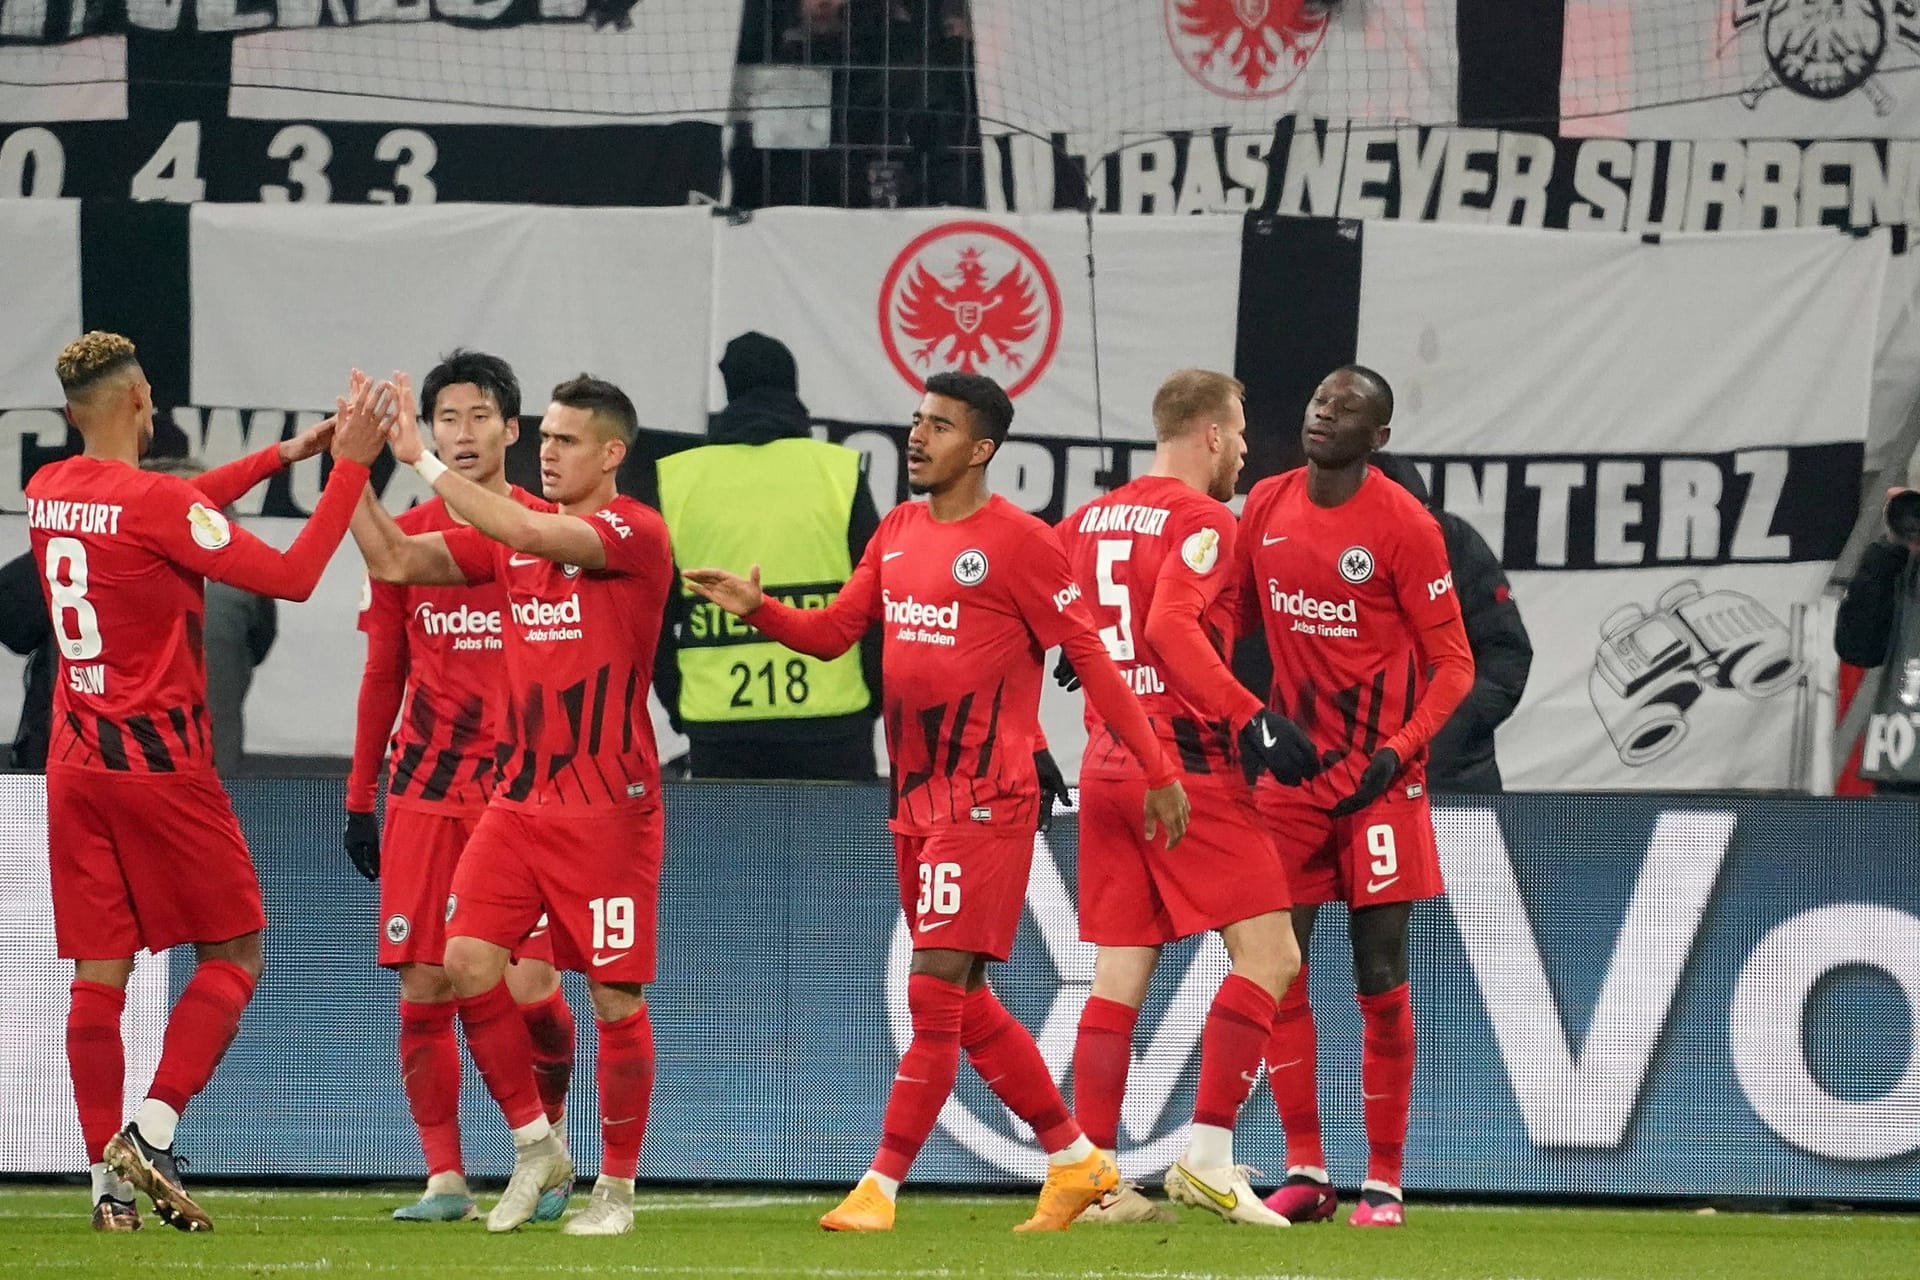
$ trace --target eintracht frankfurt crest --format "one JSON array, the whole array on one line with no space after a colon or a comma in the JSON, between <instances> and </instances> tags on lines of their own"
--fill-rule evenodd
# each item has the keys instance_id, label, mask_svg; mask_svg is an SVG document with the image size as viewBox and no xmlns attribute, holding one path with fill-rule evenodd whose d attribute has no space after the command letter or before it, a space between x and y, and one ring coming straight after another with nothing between
<instances>
[{"instance_id":1,"label":"eintracht frankfurt crest","mask_svg":"<svg viewBox=\"0 0 1920 1280\"><path fill-rule=\"evenodd\" d=\"M895 368L917 391L929 375L946 370L984 374L999 382L1015 398L1038 379L1056 351L1062 319L1059 289L1044 259L1026 240L1002 227L985 221L961 221L938 226L915 238L896 258L887 273L879 295L879 324L883 344Z\"/></svg>"},{"instance_id":2,"label":"eintracht frankfurt crest","mask_svg":"<svg viewBox=\"0 0 1920 1280\"><path fill-rule=\"evenodd\" d=\"M1244 99L1273 97L1286 91L1319 48L1328 28L1327 8L1310 0L1163 0L1168 38L1183 67L1206 88L1225 97Z\"/></svg>"},{"instance_id":3,"label":"eintracht frankfurt crest","mask_svg":"<svg viewBox=\"0 0 1920 1280\"><path fill-rule=\"evenodd\" d=\"M1772 89L1783 86L1797 95L1825 102L1845 97L1857 89L1866 94L1877 115L1885 116L1895 108L1894 95L1876 78L1876 71L1912 69L1914 49L1920 48L1920 13L1912 0L1733 0L1732 25L1736 32L1759 30L1767 67L1740 95L1741 104L1753 110ZM1908 50L1897 69L1884 65L1890 51L1888 2L1892 8L1892 32Z\"/></svg>"}]
</instances>

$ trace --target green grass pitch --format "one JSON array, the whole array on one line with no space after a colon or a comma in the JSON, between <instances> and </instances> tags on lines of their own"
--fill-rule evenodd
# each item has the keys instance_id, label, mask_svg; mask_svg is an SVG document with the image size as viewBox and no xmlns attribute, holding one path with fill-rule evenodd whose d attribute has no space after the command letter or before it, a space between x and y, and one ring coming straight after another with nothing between
<instances>
[{"instance_id":1,"label":"green grass pitch","mask_svg":"<svg viewBox=\"0 0 1920 1280\"><path fill-rule=\"evenodd\" d=\"M884 1236L832 1236L814 1225L834 1198L825 1194L641 1190L635 1232L616 1240L563 1238L554 1224L493 1238L478 1224L393 1224L386 1215L410 1193L206 1191L199 1196L218 1226L211 1235L184 1235L151 1219L138 1235L100 1236L89 1231L84 1190L0 1184L0 1276L69 1278L358 1276L401 1277L645 1277L744 1280L786 1276L846 1280L1072 1277L1078 1280L1199 1280L1255 1276L1286 1280L1813 1280L1912 1280L1920 1275L1920 1216L1896 1214L1794 1214L1442 1206L1412 1202L1404 1231L1358 1231L1337 1221L1273 1232L1228 1225L1186 1209L1172 1226L1079 1226L1059 1236L1015 1236L1009 1229L1030 1211L1031 1197L905 1194L896 1231Z\"/></svg>"}]
</instances>

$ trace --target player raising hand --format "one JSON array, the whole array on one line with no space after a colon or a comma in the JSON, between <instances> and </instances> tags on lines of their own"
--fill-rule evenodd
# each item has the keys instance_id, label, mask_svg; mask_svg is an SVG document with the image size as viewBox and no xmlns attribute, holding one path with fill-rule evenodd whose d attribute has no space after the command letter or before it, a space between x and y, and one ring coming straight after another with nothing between
<instances>
[{"instance_id":1,"label":"player raising hand","mask_svg":"<svg viewBox=\"0 0 1920 1280\"><path fill-rule=\"evenodd\" d=\"M912 931L914 957L907 992L914 1032L887 1103L881 1142L870 1172L820 1224L829 1230L891 1230L897 1191L953 1088L962 1049L1008 1108L1030 1125L1049 1154L1049 1172L1034 1215L1017 1230L1060 1230L1118 1180L1118 1174L1072 1119L1029 1032L1008 1014L985 981L986 962L1007 959L1020 921L1042 798L1035 771L1042 654L1061 645L1078 666L1089 698L1143 764L1147 783L1138 820L1145 835L1177 843L1189 816L1177 764L1159 742L1101 643L1052 530L987 489L985 471L1010 429L1014 409L1002 388L985 376L947 372L929 378L908 438L908 483L929 501L899 505L884 519L844 589L824 610L802 610L763 595L756 570L744 577L720 568L691 569L684 576L697 592L795 650L827 659L845 651L875 622L882 624L885 716L895 792L893 821L900 899Z\"/></svg>"}]
</instances>

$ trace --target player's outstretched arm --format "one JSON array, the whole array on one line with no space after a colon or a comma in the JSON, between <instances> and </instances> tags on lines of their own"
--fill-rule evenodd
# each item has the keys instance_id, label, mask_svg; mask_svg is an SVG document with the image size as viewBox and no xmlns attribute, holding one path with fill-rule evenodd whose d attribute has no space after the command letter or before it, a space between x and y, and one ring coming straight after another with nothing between
<instances>
[{"instance_id":1,"label":"player's outstretched arm","mask_svg":"<svg viewBox=\"0 0 1920 1280\"><path fill-rule=\"evenodd\" d=\"M1148 787L1145 815L1145 834L1150 841L1160 829L1166 830L1168 849L1180 842L1188 823L1189 805L1180 778L1180 766L1157 739L1145 712L1089 623L1086 629L1063 638L1061 649L1081 681L1084 696L1146 769Z\"/></svg>"},{"instance_id":2,"label":"player's outstretched arm","mask_svg":"<svg viewBox=\"0 0 1920 1280\"><path fill-rule=\"evenodd\" d=\"M172 493L187 506L179 520L163 518L157 531L162 550L176 563L215 580L261 595L297 601L308 599L342 537L369 480L368 465L384 445L385 433L376 392L372 387L360 387L351 403L345 402L331 444L335 464L319 503L292 545L283 553L244 530L231 526L216 508L186 498L199 492L184 483Z\"/></svg>"},{"instance_id":3,"label":"player's outstretched arm","mask_svg":"<svg viewBox=\"0 0 1920 1280\"><path fill-rule=\"evenodd\" d=\"M447 546L444 534L437 532L407 535L368 490L364 494L352 516L351 529L371 577L376 583L418 585L462 585L468 581Z\"/></svg>"},{"instance_id":4,"label":"player's outstretched arm","mask_svg":"<svg viewBox=\"0 0 1920 1280\"><path fill-rule=\"evenodd\" d=\"M236 501L255 486L269 479L283 468L326 451L331 444L337 421L336 417L330 416L285 440L203 473L190 482L216 506L225 507Z\"/></svg>"},{"instance_id":5,"label":"player's outstretched arm","mask_svg":"<svg viewBox=\"0 0 1920 1280\"><path fill-rule=\"evenodd\" d=\"M391 431L391 448L397 461L418 471L456 516L492 539L524 553L584 569L597 570L607 567L606 544L586 519L576 516L530 510L508 495L495 493L452 471L427 451L418 425L410 378L405 372L395 372L392 382L397 394L396 412Z\"/></svg>"},{"instance_id":6,"label":"player's outstretched arm","mask_svg":"<svg viewBox=\"0 0 1920 1280\"><path fill-rule=\"evenodd\" d=\"M748 622L770 638L798 652L825 660L839 656L858 642L876 616L878 601L877 550L880 540L871 542L846 584L827 607L819 609L797 609L763 593L759 565L752 566L746 579L720 568L697 568L684 571L682 577L695 593Z\"/></svg>"}]
</instances>

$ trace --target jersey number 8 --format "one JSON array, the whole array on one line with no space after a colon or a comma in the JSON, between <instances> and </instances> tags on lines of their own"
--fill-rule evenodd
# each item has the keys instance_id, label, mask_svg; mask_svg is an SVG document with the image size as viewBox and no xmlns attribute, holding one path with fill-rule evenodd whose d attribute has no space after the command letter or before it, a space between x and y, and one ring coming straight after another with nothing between
<instances>
[{"instance_id":1,"label":"jersey number 8","mask_svg":"<svg viewBox=\"0 0 1920 1280\"><path fill-rule=\"evenodd\" d=\"M84 542L68 537L55 537L48 541L46 551L46 574L49 585L53 627L58 637L60 654L70 661L86 661L100 656L102 645L97 613L86 597L88 582L87 550Z\"/></svg>"}]
</instances>

